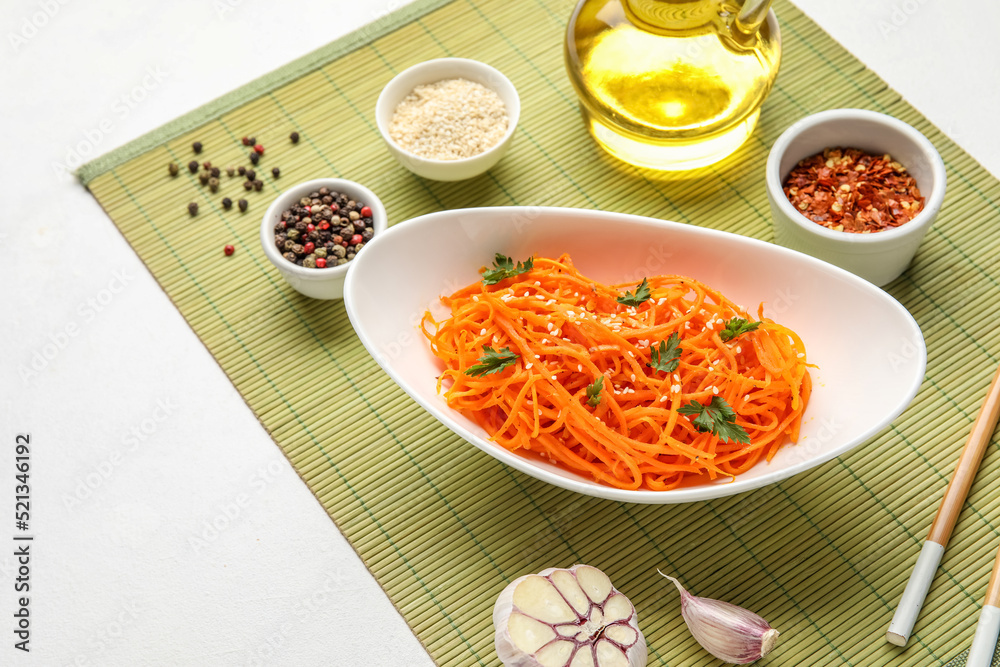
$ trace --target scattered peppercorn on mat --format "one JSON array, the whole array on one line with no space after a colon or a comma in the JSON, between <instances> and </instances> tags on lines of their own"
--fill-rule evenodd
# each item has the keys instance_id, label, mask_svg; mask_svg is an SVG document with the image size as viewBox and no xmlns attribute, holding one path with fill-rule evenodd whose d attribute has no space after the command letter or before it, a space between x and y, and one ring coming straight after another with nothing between
<instances>
[{"instance_id":1,"label":"scattered peppercorn on mat","mask_svg":"<svg viewBox=\"0 0 1000 667\"><path fill-rule=\"evenodd\" d=\"M680 617L678 592L655 569L677 575L693 594L730 601L760 613L782 632L776 649L760 665L946 665L970 644L1000 533L1000 455L994 438L909 644L903 652L885 643L884 634L1000 355L999 183L789 2L775 2L784 49L781 71L752 138L729 159L680 178L628 167L602 153L585 131L563 65L562 42L572 0L422 0L81 168L80 176L134 248L365 562L439 665L496 665L490 610L507 583L523 574L582 562L600 567L635 604L653 665L719 665L695 643ZM287 186L312 178L335 175L364 183L383 199L392 223L439 209L497 205L557 205L620 211L669 219L773 240L763 176L767 150L785 128L807 114L834 107L862 107L888 113L916 126L938 147L948 168L948 196L912 267L886 289L913 313L928 340L927 378L910 408L878 437L836 460L783 482L745 495L679 506L636 506L578 496L511 470L450 433L414 403L380 370L356 338L341 303L310 300L293 291L265 258L258 240L259 222L270 201ZM442 56L472 57L500 68L519 89L523 111L510 152L491 172L465 183L422 181L392 160L376 130L373 111L380 89L397 72L419 61ZM247 164L246 134L267 149L256 168L264 189L243 191L242 180L222 173L217 194L199 185L186 163ZM223 197L248 199L247 212L221 206ZM167 172L170 161L182 167L174 179ZM206 227L218 244L204 244Z\"/></svg>"}]
</instances>

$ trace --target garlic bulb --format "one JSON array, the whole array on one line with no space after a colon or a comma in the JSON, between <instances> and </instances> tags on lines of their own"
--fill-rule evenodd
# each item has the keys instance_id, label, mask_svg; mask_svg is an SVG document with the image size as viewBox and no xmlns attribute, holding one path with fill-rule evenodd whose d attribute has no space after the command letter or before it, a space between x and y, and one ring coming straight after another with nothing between
<instances>
[{"instance_id":1,"label":"garlic bulb","mask_svg":"<svg viewBox=\"0 0 1000 667\"><path fill-rule=\"evenodd\" d=\"M748 664L762 658L772 650L779 634L766 620L751 611L723 601L693 596L685 590L678 580L660 572L665 577L674 583L681 595L681 612L690 632L703 648L717 658L729 663Z\"/></svg>"},{"instance_id":2,"label":"garlic bulb","mask_svg":"<svg viewBox=\"0 0 1000 667\"><path fill-rule=\"evenodd\" d=\"M575 565L568 569L549 568L537 574L523 576L510 583L500 595L494 607L495 645L498 656L506 667L645 667L647 660L646 640L638 627L636 610L630 601L615 588L607 575L596 568L585 565Z\"/></svg>"}]
</instances>

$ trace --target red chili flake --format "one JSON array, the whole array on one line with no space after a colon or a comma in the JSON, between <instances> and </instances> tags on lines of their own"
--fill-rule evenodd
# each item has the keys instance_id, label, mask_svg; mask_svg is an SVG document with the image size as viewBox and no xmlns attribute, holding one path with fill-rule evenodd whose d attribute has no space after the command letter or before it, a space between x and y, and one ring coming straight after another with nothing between
<instances>
[{"instance_id":1,"label":"red chili flake","mask_svg":"<svg viewBox=\"0 0 1000 667\"><path fill-rule=\"evenodd\" d=\"M827 148L822 153L803 159L789 174L784 181L783 190L789 201L807 218L830 229L855 233L872 233L899 226L913 219L923 208L924 200L914 179L899 162L893 160L888 154L874 155L854 148Z\"/></svg>"}]
</instances>

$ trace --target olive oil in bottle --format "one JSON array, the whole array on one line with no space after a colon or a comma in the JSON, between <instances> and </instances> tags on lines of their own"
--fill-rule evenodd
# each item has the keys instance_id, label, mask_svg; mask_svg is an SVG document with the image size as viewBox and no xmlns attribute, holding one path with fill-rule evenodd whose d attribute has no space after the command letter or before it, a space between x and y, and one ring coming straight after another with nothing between
<instances>
[{"instance_id":1,"label":"olive oil in bottle","mask_svg":"<svg viewBox=\"0 0 1000 667\"><path fill-rule=\"evenodd\" d=\"M735 151L753 131L763 103L777 75L780 59L780 37L777 22L767 0L746 0L742 3L716 0L580 0L569 22L565 47L566 66L580 101L585 123L598 144L617 158L638 166L663 170L687 170L711 164Z\"/></svg>"}]
</instances>

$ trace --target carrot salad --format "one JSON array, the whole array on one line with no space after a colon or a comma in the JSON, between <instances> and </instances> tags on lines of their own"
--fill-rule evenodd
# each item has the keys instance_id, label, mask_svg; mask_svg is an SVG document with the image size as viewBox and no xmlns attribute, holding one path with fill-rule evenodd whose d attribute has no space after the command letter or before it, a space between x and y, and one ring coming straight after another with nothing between
<instances>
[{"instance_id":1,"label":"carrot salad","mask_svg":"<svg viewBox=\"0 0 1000 667\"><path fill-rule=\"evenodd\" d=\"M665 490L742 474L762 459L770 460L784 443L795 441L811 387L803 343L793 331L763 317L763 303L755 320L719 292L691 278L673 275L651 276L639 283L603 285L580 274L567 254L556 259L534 258L519 264L498 254L493 269L483 269L484 279L441 299L452 315L439 322L427 311L421 324L433 352L445 364L437 384L450 406L481 425L500 446L523 455L541 458L609 486L625 489Z\"/></svg>"}]
</instances>

